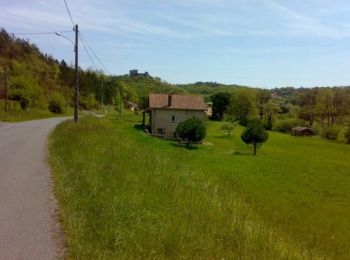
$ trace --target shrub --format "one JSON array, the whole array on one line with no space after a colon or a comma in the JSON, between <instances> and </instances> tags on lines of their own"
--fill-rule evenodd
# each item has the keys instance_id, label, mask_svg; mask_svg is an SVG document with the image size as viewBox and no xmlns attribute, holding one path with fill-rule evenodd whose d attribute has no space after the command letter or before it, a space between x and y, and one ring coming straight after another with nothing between
<instances>
[{"instance_id":1,"label":"shrub","mask_svg":"<svg viewBox=\"0 0 350 260\"><path fill-rule=\"evenodd\" d=\"M257 148L259 148L263 143L267 141L269 136L267 131L264 128L262 124L257 121L251 121L243 132L241 136L241 139L247 144L252 144L253 146L253 154L256 155Z\"/></svg>"},{"instance_id":2,"label":"shrub","mask_svg":"<svg viewBox=\"0 0 350 260\"><path fill-rule=\"evenodd\" d=\"M270 119L265 117L262 121L262 123L263 127L267 130L272 130L273 126L275 122L274 118L270 118Z\"/></svg>"},{"instance_id":3,"label":"shrub","mask_svg":"<svg viewBox=\"0 0 350 260\"><path fill-rule=\"evenodd\" d=\"M21 106L19 102L17 101L12 100L8 100L7 103L8 112L9 111L19 111L21 110ZM5 105L5 100L0 100L0 110L4 109Z\"/></svg>"},{"instance_id":4,"label":"shrub","mask_svg":"<svg viewBox=\"0 0 350 260\"><path fill-rule=\"evenodd\" d=\"M349 144L350 144L350 127L346 128L344 136L345 138L346 143Z\"/></svg>"},{"instance_id":5,"label":"shrub","mask_svg":"<svg viewBox=\"0 0 350 260\"><path fill-rule=\"evenodd\" d=\"M176 132L182 140L187 142L187 146L191 146L191 143L196 143L202 140L206 135L206 129L203 123L197 118L196 117L192 117L183 122L179 123L176 129Z\"/></svg>"},{"instance_id":6,"label":"shrub","mask_svg":"<svg viewBox=\"0 0 350 260\"><path fill-rule=\"evenodd\" d=\"M65 100L62 94L58 92L55 92L50 96L49 101L48 108L50 112L57 113L57 114L62 113L64 112L65 102Z\"/></svg>"},{"instance_id":7,"label":"shrub","mask_svg":"<svg viewBox=\"0 0 350 260\"><path fill-rule=\"evenodd\" d=\"M223 125L222 125L221 129L225 131L225 134L227 134L227 136L231 136L232 132L234 129L236 125L235 124L230 122L227 122Z\"/></svg>"},{"instance_id":8,"label":"shrub","mask_svg":"<svg viewBox=\"0 0 350 260\"><path fill-rule=\"evenodd\" d=\"M99 104L98 103L95 97L95 95L91 94L87 96L82 95L80 96L79 103L80 107L86 110L95 109L97 109Z\"/></svg>"},{"instance_id":9,"label":"shrub","mask_svg":"<svg viewBox=\"0 0 350 260\"><path fill-rule=\"evenodd\" d=\"M47 103L44 94L43 89L39 86L35 80L24 76L19 76L11 78L10 83L11 87L9 91L9 98L18 101L20 104L22 109L26 109L29 107L43 109L47 107Z\"/></svg>"},{"instance_id":10,"label":"shrub","mask_svg":"<svg viewBox=\"0 0 350 260\"><path fill-rule=\"evenodd\" d=\"M21 109L25 110L29 107L30 101L30 97L28 92L27 92L23 89L13 89L9 91L9 97L13 100L18 101L21 107Z\"/></svg>"},{"instance_id":11,"label":"shrub","mask_svg":"<svg viewBox=\"0 0 350 260\"><path fill-rule=\"evenodd\" d=\"M292 119L281 119L277 121L276 122L274 126L273 130L286 133L291 131L292 128L296 126L305 126L307 125L306 121L300 119L294 118L290 118Z\"/></svg>"},{"instance_id":12,"label":"shrub","mask_svg":"<svg viewBox=\"0 0 350 260\"><path fill-rule=\"evenodd\" d=\"M319 122L315 121L314 121L312 125L312 129L314 130L314 135L321 135L323 130L322 127L322 126Z\"/></svg>"},{"instance_id":13,"label":"shrub","mask_svg":"<svg viewBox=\"0 0 350 260\"><path fill-rule=\"evenodd\" d=\"M332 140L336 140L338 137L339 133L341 130L341 128L337 126L333 126L326 128L322 135L322 137L328 139Z\"/></svg>"}]
</instances>

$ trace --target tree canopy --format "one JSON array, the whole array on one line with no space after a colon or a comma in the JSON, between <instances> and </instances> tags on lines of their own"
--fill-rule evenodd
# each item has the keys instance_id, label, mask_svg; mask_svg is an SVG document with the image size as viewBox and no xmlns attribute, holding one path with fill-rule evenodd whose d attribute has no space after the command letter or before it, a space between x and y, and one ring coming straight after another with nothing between
<instances>
[{"instance_id":1,"label":"tree canopy","mask_svg":"<svg viewBox=\"0 0 350 260\"><path fill-rule=\"evenodd\" d=\"M206 134L206 129L202 121L195 117L192 117L183 122L179 123L176 129L176 132L181 139L187 143L187 146L189 146L193 143L199 142L200 141L205 138Z\"/></svg>"},{"instance_id":2,"label":"tree canopy","mask_svg":"<svg viewBox=\"0 0 350 260\"><path fill-rule=\"evenodd\" d=\"M252 144L253 146L253 154L256 155L257 150L263 143L267 141L269 136L267 131L264 128L261 123L256 120L252 120L254 121L251 121L243 132L241 136L241 139L247 144Z\"/></svg>"}]
</instances>

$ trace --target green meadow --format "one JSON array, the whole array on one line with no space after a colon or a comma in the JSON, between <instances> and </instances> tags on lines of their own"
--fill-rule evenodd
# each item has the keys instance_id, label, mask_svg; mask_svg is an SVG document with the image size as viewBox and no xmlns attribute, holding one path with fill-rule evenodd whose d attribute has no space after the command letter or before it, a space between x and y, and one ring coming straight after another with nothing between
<instances>
[{"instance_id":1,"label":"green meadow","mask_svg":"<svg viewBox=\"0 0 350 260\"><path fill-rule=\"evenodd\" d=\"M80 259L133 259L142 258L224 259L348 259L350 254L350 146L317 138L296 137L270 131L270 138L258 151L257 157L251 156L252 148L244 144L239 138L243 128L237 127L229 138L221 129L222 122L206 122L208 133L202 145L187 149L176 143L147 136L137 125L142 119L134 115L111 115L105 118L84 117L79 125L69 121L58 126L50 137L50 161L54 174L55 192L60 204L60 216L65 235L69 258Z\"/></svg>"}]
</instances>

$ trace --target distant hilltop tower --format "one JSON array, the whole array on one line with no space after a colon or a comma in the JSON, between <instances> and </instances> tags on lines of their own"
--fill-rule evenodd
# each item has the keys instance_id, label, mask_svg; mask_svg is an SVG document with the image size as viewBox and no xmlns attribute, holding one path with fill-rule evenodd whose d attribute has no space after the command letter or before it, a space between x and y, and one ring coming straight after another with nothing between
<instances>
[{"instance_id":1,"label":"distant hilltop tower","mask_svg":"<svg viewBox=\"0 0 350 260\"><path fill-rule=\"evenodd\" d=\"M138 76L150 77L149 73L147 71L143 73L139 73L138 70L134 69L135 70L130 70L129 72L129 76L133 77Z\"/></svg>"}]
</instances>

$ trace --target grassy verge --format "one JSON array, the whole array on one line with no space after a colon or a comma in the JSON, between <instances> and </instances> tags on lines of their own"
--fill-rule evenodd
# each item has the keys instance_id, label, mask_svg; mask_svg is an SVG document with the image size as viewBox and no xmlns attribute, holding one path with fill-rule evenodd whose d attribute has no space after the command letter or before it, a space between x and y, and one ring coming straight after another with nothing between
<instances>
[{"instance_id":1,"label":"grassy verge","mask_svg":"<svg viewBox=\"0 0 350 260\"><path fill-rule=\"evenodd\" d=\"M46 110L42 110L28 109L28 110L8 111L9 112L0 111L0 121L7 122L18 122L31 120L48 118L52 117L67 116L72 115L71 111L67 111L66 113L62 114L58 114L52 113Z\"/></svg>"},{"instance_id":2,"label":"grassy verge","mask_svg":"<svg viewBox=\"0 0 350 260\"><path fill-rule=\"evenodd\" d=\"M258 153L257 157L249 156L250 149L239 140L240 129L236 129L232 137L224 137L220 123L208 122L208 136L204 145L192 150L182 148L173 143L149 137L133 126L141 119L133 116L99 118L84 117L79 125L68 122L62 124L52 133L50 147L51 155L50 162L54 171L56 194L61 204L61 216L70 256L79 259L139 258L254 258L265 259L326 257L336 259L349 257L350 227L350 211L349 202L350 179L348 171L350 163L347 158L350 153L350 146L311 138L297 138L273 132L269 141Z\"/></svg>"}]
</instances>

